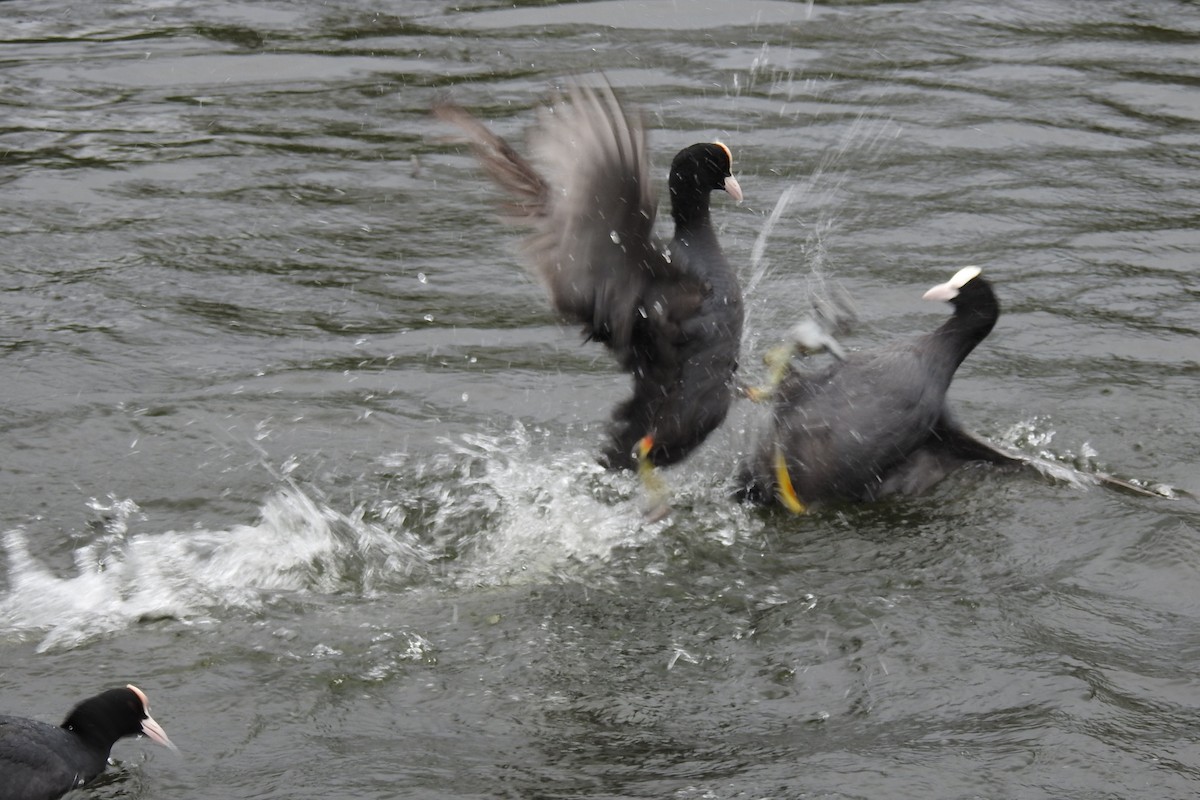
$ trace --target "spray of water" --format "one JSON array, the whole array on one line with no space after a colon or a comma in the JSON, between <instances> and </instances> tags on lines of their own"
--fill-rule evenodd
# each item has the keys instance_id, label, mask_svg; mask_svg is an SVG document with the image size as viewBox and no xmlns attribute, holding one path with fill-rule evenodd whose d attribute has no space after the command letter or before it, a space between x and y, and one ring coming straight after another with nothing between
<instances>
[{"instance_id":1,"label":"spray of water","mask_svg":"<svg viewBox=\"0 0 1200 800\"><path fill-rule=\"evenodd\" d=\"M765 219L753 245L743 284L749 311L743 337L743 347L749 353L761 339L773 340L769 334L760 333L758 317L779 309L781 302L789 309L793 321L822 307L847 306L851 295L830 278L827 269L827 241L847 221L841 196L846 177L839 170L840 163L852 150L857 160L881 158L901 129L890 120L874 120L860 114L832 150L824 153L809 176L786 187ZM771 238L780 224L785 224L798 218L806 233L798 254L790 255L785 265L788 285L803 287L799 296L776 284L776 267L767 255ZM797 272L806 276L801 284L794 282ZM853 307L847 307L853 317Z\"/></svg>"},{"instance_id":2,"label":"spray of water","mask_svg":"<svg viewBox=\"0 0 1200 800\"><path fill-rule=\"evenodd\" d=\"M371 592L380 583L422 568L430 561L428 553L410 537L364 520L361 511L345 516L311 499L296 486L288 486L267 500L256 523L223 530L194 530L128 535L128 521L139 510L132 500L114 500L107 506L92 500L93 509L102 513L104 533L74 551L74 573L63 577L44 566L30 553L28 533L22 528L5 532L2 545L7 559L9 588L0 598L0 634L42 635L38 650L73 646L92 637L121 629L145 618L204 616L215 608L257 609L269 592Z\"/></svg>"},{"instance_id":3,"label":"spray of water","mask_svg":"<svg viewBox=\"0 0 1200 800\"><path fill-rule=\"evenodd\" d=\"M505 435L469 434L455 440L445 440L443 476L429 485L433 495L421 502L430 509L423 538L435 540L440 551L454 555L454 572L449 581L459 586L489 585L577 579L609 561L615 549L647 542L669 523L647 524L642 515L639 483L632 475L607 472L597 465L591 453L577 451L551 452L550 442L519 425Z\"/></svg>"}]
</instances>

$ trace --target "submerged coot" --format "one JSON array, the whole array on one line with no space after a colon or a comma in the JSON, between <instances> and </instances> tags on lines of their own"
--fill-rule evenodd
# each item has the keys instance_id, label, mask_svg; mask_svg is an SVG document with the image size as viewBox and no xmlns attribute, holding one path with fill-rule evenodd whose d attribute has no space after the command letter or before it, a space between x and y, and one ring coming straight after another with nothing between
<instances>
[{"instance_id":1,"label":"submerged coot","mask_svg":"<svg viewBox=\"0 0 1200 800\"><path fill-rule=\"evenodd\" d=\"M932 485L957 465L973 460L1010 464L1020 462L961 429L946 405L946 394L958 366L995 326L1000 310L996 296L977 266L959 270L948 282L931 288L923 297L952 303L953 316L931 334L871 352L852 353L818 374L803 373L790 364L773 394L773 413L769 430L762 436L751 459L743 465L740 483L742 496L764 503L776 502L800 512L809 504L832 499L869 500L893 493L917 493Z\"/></svg>"},{"instance_id":2,"label":"submerged coot","mask_svg":"<svg viewBox=\"0 0 1200 800\"><path fill-rule=\"evenodd\" d=\"M586 338L604 343L634 380L633 395L614 409L609 441L600 462L611 469L669 465L683 459L723 422L734 395L733 379L743 324L742 296L735 274L723 255L710 220L709 194L722 189L740 201L742 191L731 173L732 155L721 143L696 144L682 150L673 160L668 181L675 236L664 248L652 233L658 205L650 179L644 132L639 117L628 115L610 87L571 86L565 98L541 110L540 123L530 140L535 167L466 111L449 103L436 106L435 115L464 129L484 169L509 196L509 218L532 229L523 245L534 272L546 286L554 308L565 318L581 325Z\"/></svg>"},{"instance_id":3,"label":"submerged coot","mask_svg":"<svg viewBox=\"0 0 1200 800\"><path fill-rule=\"evenodd\" d=\"M143 734L162 745L175 749L162 728L149 716L149 703L144 693L133 685L124 688L112 689L80 702L60 726L20 717L0 716L0 800L51 800L89 782L103 771L113 745L119 738Z\"/></svg>"}]
</instances>

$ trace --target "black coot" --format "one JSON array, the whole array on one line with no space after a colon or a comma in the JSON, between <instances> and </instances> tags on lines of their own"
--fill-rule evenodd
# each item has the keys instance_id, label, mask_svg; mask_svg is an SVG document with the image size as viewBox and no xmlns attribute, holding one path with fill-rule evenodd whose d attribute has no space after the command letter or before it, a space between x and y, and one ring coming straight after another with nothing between
<instances>
[{"instance_id":1,"label":"black coot","mask_svg":"<svg viewBox=\"0 0 1200 800\"><path fill-rule=\"evenodd\" d=\"M977 266L960 269L948 282L931 288L923 297L952 303L954 310L950 319L930 334L872 352L851 353L822 372L810 375L789 364L773 395L773 413L769 430L762 435L750 460L742 466L741 496L764 503L777 502L798 512L810 504L833 499L870 500L892 493L917 493L931 486L957 465L973 460L1012 464L1020 462L964 431L948 410L945 396L959 364L994 327L1000 312L998 300Z\"/></svg>"},{"instance_id":2,"label":"black coot","mask_svg":"<svg viewBox=\"0 0 1200 800\"><path fill-rule=\"evenodd\" d=\"M175 749L163 730L149 715L149 703L144 693L133 685L124 688L112 689L80 702L60 726L20 717L0 715L0 800L51 800L87 783L103 772L113 744L120 738L142 734L167 747Z\"/></svg>"},{"instance_id":3,"label":"black coot","mask_svg":"<svg viewBox=\"0 0 1200 800\"><path fill-rule=\"evenodd\" d=\"M485 170L509 196L509 218L532 229L523 244L533 271L546 286L552 305L563 317L582 326L585 338L604 343L634 380L633 395L614 409L609 441L600 462L611 469L669 465L686 458L724 419L735 393L733 382L743 324L742 296L736 275L722 253L710 220L709 194L722 189L740 201L742 191L731 173L732 154L723 143L696 144L682 150L673 160L668 182L675 236L664 248L653 234L657 203L649 172L644 130L637 115L628 115L610 87L569 86L566 97L543 109L530 143L533 165L466 111L449 103L436 106L435 115L463 129Z\"/></svg>"}]
</instances>

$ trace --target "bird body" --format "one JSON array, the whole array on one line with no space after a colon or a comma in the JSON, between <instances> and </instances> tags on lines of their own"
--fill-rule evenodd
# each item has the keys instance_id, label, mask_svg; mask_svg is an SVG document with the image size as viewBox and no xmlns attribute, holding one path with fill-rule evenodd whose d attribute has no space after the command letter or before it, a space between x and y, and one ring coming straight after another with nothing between
<instances>
[{"instance_id":1,"label":"bird body","mask_svg":"<svg viewBox=\"0 0 1200 800\"><path fill-rule=\"evenodd\" d=\"M75 788L85 785L103 772L113 746L122 737L144 734L160 744L175 749L162 729L149 715L149 705L145 695L134 686L111 690L79 703L60 727L28 718L0 715L0 800L52 800Z\"/></svg>"},{"instance_id":2,"label":"bird body","mask_svg":"<svg viewBox=\"0 0 1200 800\"><path fill-rule=\"evenodd\" d=\"M108 753L102 754L93 749L79 747L79 737L64 728L29 719L0 715L0 800L38 800L58 797L71 789L83 785L104 771Z\"/></svg>"},{"instance_id":3,"label":"bird body","mask_svg":"<svg viewBox=\"0 0 1200 800\"><path fill-rule=\"evenodd\" d=\"M722 143L702 143L685 148L673 160L668 182L675 236L665 247L653 234L657 210L641 120L626 112L609 85L593 88L572 83L563 99L542 109L531 142L532 160L527 160L462 108L444 102L433 109L436 116L463 129L485 171L508 194L507 219L530 229L523 246L532 271L546 287L551 304L562 317L581 326L585 339L603 343L633 380L633 395L615 407L609 441L599 461L611 469L635 468L643 458L654 466L666 466L686 458L724 419L734 396L733 380L743 323L742 297L734 271L722 253L710 220L709 195L720 189L741 200L741 188L731 174L732 154Z\"/></svg>"},{"instance_id":4,"label":"bird body","mask_svg":"<svg viewBox=\"0 0 1200 800\"><path fill-rule=\"evenodd\" d=\"M819 373L807 373L790 364L774 393L770 428L741 472L741 494L761 502L788 501L780 496L781 486L788 483L800 507L827 500L869 501L892 493L917 493L932 485L950 470L967 460L1016 461L964 431L947 408L946 395L960 362L989 334L1000 313L994 291L974 266L927 292L926 298L950 301L956 309L950 319L931 333L870 352L852 353Z\"/></svg>"},{"instance_id":5,"label":"bird body","mask_svg":"<svg viewBox=\"0 0 1200 800\"><path fill-rule=\"evenodd\" d=\"M884 476L927 438L942 411L940 403L932 400L946 389L923 381L925 365L920 348L905 345L862 356L858 355L814 378L793 370L780 386L776 406L778 444L787 456L789 472L800 498L843 497L849 499L871 499Z\"/></svg>"}]
</instances>

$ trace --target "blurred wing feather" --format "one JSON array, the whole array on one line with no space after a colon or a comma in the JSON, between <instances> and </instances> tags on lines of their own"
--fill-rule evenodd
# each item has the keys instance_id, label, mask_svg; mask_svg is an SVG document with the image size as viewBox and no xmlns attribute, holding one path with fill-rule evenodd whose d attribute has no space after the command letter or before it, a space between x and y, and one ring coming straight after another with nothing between
<instances>
[{"instance_id":1,"label":"blurred wing feather","mask_svg":"<svg viewBox=\"0 0 1200 800\"><path fill-rule=\"evenodd\" d=\"M562 315L583 325L586 335L609 345L624 365L630 363L630 351L638 325L673 325L654 307L652 285L663 281L673 285L669 291L695 297L697 306L706 288L672 264L653 237L657 201L650 180L645 135L640 119L628 115L610 86L589 87L571 83L565 96L542 108L529 145L537 168L463 109L445 103L434 108L437 116L462 128L488 175L509 195L510 220L532 228L523 245L533 270L546 287L553 305Z\"/></svg>"}]
</instances>

